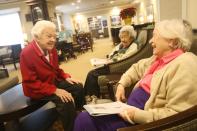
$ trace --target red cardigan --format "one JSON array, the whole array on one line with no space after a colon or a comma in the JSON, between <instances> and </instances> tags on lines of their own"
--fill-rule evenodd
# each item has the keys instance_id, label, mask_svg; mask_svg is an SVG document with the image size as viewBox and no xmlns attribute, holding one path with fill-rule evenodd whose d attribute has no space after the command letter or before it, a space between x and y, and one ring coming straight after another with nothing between
<instances>
[{"instance_id":1,"label":"red cardigan","mask_svg":"<svg viewBox=\"0 0 197 131\"><path fill-rule=\"evenodd\" d=\"M55 48L49 52L49 54L50 64L48 61L40 50L34 40L29 45L22 50L20 57L20 65L22 76L22 80L23 90L25 95L34 99L38 99L43 97L46 96L52 95L55 91L57 87L55 86L55 82L57 82L65 79L66 78L70 77L70 75L66 73L61 69L59 67L58 62L58 58L57 53Z\"/></svg>"}]
</instances>

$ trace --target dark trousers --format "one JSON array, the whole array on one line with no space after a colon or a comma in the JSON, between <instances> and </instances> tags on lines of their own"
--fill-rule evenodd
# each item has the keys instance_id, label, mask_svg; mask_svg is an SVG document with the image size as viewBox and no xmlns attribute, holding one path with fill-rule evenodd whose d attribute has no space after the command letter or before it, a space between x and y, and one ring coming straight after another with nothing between
<instances>
[{"instance_id":1,"label":"dark trousers","mask_svg":"<svg viewBox=\"0 0 197 131\"><path fill-rule=\"evenodd\" d=\"M81 109L83 107L84 103L84 90L81 84L71 84L66 81L61 81L63 82L59 82L56 86L59 88L64 89L70 93L71 93L75 101L75 103L71 102L64 103L58 96L54 94L55 95L48 96L41 99L42 100L52 101L56 106L56 109L58 113L63 124L64 130L67 131L72 131L73 129L74 121L77 114L76 113L76 109Z\"/></svg>"},{"instance_id":2,"label":"dark trousers","mask_svg":"<svg viewBox=\"0 0 197 131\"><path fill-rule=\"evenodd\" d=\"M107 71L103 71L102 69L102 71L98 70L92 70L88 72L85 83L84 87L85 93L85 95L91 95L89 96L94 95L96 95L98 98L100 95L100 88L98 84L98 76L107 74Z\"/></svg>"}]
</instances>

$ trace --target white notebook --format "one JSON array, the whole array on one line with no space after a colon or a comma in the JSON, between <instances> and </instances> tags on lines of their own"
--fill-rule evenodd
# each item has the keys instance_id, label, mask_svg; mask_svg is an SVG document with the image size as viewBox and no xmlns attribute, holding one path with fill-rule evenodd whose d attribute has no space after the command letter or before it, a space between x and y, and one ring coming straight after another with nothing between
<instances>
[{"instance_id":1,"label":"white notebook","mask_svg":"<svg viewBox=\"0 0 197 131\"><path fill-rule=\"evenodd\" d=\"M100 66L111 62L111 60L105 59L96 58L92 58L91 60L90 58L90 62L92 66Z\"/></svg>"},{"instance_id":2,"label":"white notebook","mask_svg":"<svg viewBox=\"0 0 197 131\"><path fill-rule=\"evenodd\" d=\"M95 116L108 115L113 114L117 114L121 112L127 108L131 107L125 103L120 102L116 101L118 102L105 103L103 104L92 104L84 105L84 107L90 115Z\"/></svg>"}]
</instances>

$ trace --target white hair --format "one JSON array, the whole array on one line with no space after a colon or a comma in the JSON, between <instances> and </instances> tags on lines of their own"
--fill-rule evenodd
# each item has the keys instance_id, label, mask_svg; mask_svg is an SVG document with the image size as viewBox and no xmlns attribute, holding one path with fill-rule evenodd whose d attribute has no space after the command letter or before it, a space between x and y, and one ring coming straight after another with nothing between
<instances>
[{"instance_id":1,"label":"white hair","mask_svg":"<svg viewBox=\"0 0 197 131\"><path fill-rule=\"evenodd\" d=\"M47 28L52 28L56 29L56 27L54 23L50 21L44 20L43 20L36 22L36 23L33 27L31 31L31 33L34 39L35 38L36 38L41 35L42 31Z\"/></svg>"},{"instance_id":2,"label":"white hair","mask_svg":"<svg viewBox=\"0 0 197 131\"><path fill-rule=\"evenodd\" d=\"M129 36L133 38L134 40L136 37L136 33L133 27L134 26L126 25L122 27L119 32L119 38L123 32L128 32Z\"/></svg>"},{"instance_id":3,"label":"white hair","mask_svg":"<svg viewBox=\"0 0 197 131\"><path fill-rule=\"evenodd\" d=\"M163 38L175 40L177 43L177 48L180 48L184 50L184 51L188 51L190 48L192 43L193 37L192 28L190 24L190 23L184 20L173 19L171 20L165 20L160 22L155 25L155 28Z\"/></svg>"}]
</instances>

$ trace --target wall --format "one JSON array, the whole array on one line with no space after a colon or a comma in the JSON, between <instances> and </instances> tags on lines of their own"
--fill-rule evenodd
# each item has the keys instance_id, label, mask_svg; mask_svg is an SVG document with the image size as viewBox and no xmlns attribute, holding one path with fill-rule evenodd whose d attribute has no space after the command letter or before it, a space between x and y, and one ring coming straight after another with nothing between
<instances>
[{"instance_id":1,"label":"wall","mask_svg":"<svg viewBox=\"0 0 197 131\"><path fill-rule=\"evenodd\" d=\"M27 22L25 16L26 14L30 14L31 13L30 8L24 1L22 1L20 2L11 3L5 4L0 4L0 10L15 8L19 7L20 9L19 13L20 15L22 28L23 32L27 34L27 38L29 42L30 41L32 40L31 33L31 28L33 27L33 23L31 21ZM47 4L49 12L49 18L54 18L55 7L53 3L52 2L48 2Z\"/></svg>"},{"instance_id":2,"label":"wall","mask_svg":"<svg viewBox=\"0 0 197 131\"><path fill-rule=\"evenodd\" d=\"M160 0L160 6L159 4L160 12L160 20L171 19L176 18L181 19L182 17L182 0Z\"/></svg>"},{"instance_id":3,"label":"wall","mask_svg":"<svg viewBox=\"0 0 197 131\"><path fill-rule=\"evenodd\" d=\"M73 30L74 32L74 27L73 23L72 16L71 16L67 14L63 14L63 24L64 24L66 29L71 30Z\"/></svg>"},{"instance_id":4,"label":"wall","mask_svg":"<svg viewBox=\"0 0 197 131\"><path fill-rule=\"evenodd\" d=\"M196 10L197 6L197 0L189 0L185 1L188 3L186 3L187 5L186 20L190 21L190 22L195 30L196 28L197 30L197 17L196 12L197 8Z\"/></svg>"},{"instance_id":5,"label":"wall","mask_svg":"<svg viewBox=\"0 0 197 131\"><path fill-rule=\"evenodd\" d=\"M21 19L21 23L23 32L26 33L27 33L28 40L31 39L30 29L31 29L33 25L32 22L26 22L25 15L26 14L30 13L30 9L29 8L26 4L25 2L15 2L17 3L2 4L0 4L0 10L2 10L14 8L20 8L19 14Z\"/></svg>"},{"instance_id":6,"label":"wall","mask_svg":"<svg viewBox=\"0 0 197 131\"><path fill-rule=\"evenodd\" d=\"M83 12L77 14L73 14L69 16L70 15L64 14L63 16L63 20L66 27L70 29L72 28L73 32L74 30L76 25L80 27L84 32L89 32L89 30L87 18L92 17L99 16L103 16L107 18L108 30L110 38L111 36L111 30L110 32L111 25L111 21L110 16L112 15L112 11L113 7L109 8L107 8L94 10ZM129 6L132 6L130 5L122 5L124 6L120 6L116 7L120 9L120 10ZM79 24L77 25L77 23L81 23Z\"/></svg>"}]
</instances>

